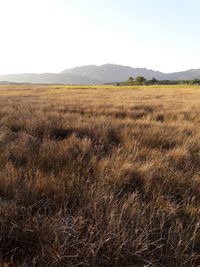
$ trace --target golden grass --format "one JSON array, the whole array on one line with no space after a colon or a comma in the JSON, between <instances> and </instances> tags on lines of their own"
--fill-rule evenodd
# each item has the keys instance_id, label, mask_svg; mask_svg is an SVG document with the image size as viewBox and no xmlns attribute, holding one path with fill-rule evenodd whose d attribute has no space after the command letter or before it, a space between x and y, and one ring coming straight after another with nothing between
<instances>
[{"instance_id":1,"label":"golden grass","mask_svg":"<svg viewBox=\"0 0 200 267\"><path fill-rule=\"evenodd\" d=\"M75 86L14 85L10 86L0 86L0 265L5 266L150 266L192 267L200 265L200 119L200 88L196 86L150 86L146 87L84 86Z\"/></svg>"}]
</instances>

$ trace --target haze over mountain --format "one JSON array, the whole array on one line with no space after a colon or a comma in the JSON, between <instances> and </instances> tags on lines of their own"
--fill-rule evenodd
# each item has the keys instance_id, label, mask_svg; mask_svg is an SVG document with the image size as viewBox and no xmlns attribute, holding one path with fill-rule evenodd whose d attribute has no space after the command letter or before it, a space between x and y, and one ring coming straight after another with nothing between
<instances>
[{"instance_id":1,"label":"haze over mountain","mask_svg":"<svg viewBox=\"0 0 200 267\"><path fill-rule=\"evenodd\" d=\"M35 83L54 84L97 84L101 83L101 82L95 79L93 79L89 77L78 75L71 73L45 73L41 74L29 73L23 73L21 74L14 74L0 75L0 82L3 81L21 83Z\"/></svg>"},{"instance_id":2,"label":"haze over mountain","mask_svg":"<svg viewBox=\"0 0 200 267\"><path fill-rule=\"evenodd\" d=\"M127 66L118 65L112 64L104 64L106 65L99 66L93 65L78 67L70 69L68 69L62 72L63 73L71 73L79 75L81 75L93 78L93 79L97 79L105 83L108 82L118 82L127 80L130 76L136 77L137 76L143 76L148 79L151 78L155 77L160 78L162 74L162 73L156 71L150 70L143 68L134 68Z\"/></svg>"},{"instance_id":3,"label":"haze over mountain","mask_svg":"<svg viewBox=\"0 0 200 267\"><path fill-rule=\"evenodd\" d=\"M193 69L185 71L172 73L164 73L144 68L134 68L127 66L118 65L112 64L106 64L99 66L95 65L91 65L78 67L67 69L59 73L48 73L38 74L32 73L16 74L0 75L0 81L16 82L29 83L47 83L74 84L99 84L125 81L131 76L134 78L138 76L142 76L148 79L155 78L159 80L185 80L200 79L200 69Z\"/></svg>"}]
</instances>

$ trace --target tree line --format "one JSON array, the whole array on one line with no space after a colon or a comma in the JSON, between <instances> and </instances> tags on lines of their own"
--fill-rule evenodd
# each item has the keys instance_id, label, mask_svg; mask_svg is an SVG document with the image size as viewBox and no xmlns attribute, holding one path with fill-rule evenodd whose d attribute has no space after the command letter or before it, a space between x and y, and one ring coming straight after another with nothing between
<instances>
[{"instance_id":1,"label":"tree line","mask_svg":"<svg viewBox=\"0 0 200 267\"><path fill-rule=\"evenodd\" d=\"M172 85L181 84L196 85L200 85L200 79L186 80L157 80L156 78L148 79L144 79L146 78L142 76L138 76L134 79L133 77L129 77L127 81L121 83L117 83L117 85L151 85Z\"/></svg>"}]
</instances>

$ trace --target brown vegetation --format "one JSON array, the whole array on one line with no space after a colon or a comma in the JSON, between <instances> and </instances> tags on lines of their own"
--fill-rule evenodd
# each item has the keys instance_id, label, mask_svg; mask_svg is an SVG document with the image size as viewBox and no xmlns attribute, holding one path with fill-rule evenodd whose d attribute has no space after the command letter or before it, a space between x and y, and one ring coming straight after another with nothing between
<instances>
[{"instance_id":1,"label":"brown vegetation","mask_svg":"<svg viewBox=\"0 0 200 267\"><path fill-rule=\"evenodd\" d=\"M97 88L24 86L1 86L0 91L0 265L5 266L110 266L157 266L186 267L200 265L200 109L200 91L198 87L182 88L114 88Z\"/></svg>"}]
</instances>

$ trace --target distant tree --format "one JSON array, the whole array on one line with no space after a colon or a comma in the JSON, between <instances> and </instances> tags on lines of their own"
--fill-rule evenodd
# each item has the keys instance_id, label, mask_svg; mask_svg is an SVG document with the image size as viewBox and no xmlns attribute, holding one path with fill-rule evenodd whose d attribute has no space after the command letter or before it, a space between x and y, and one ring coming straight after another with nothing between
<instances>
[{"instance_id":1,"label":"distant tree","mask_svg":"<svg viewBox=\"0 0 200 267\"><path fill-rule=\"evenodd\" d=\"M200 80L199 79L195 79L191 81L191 84L200 84Z\"/></svg>"},{"instance_id":2,"label":"distant tree","mask_svg":"<svg viewBox=\"0 0 200 267\"><path fill-rule=\"evenodd\" d=\"M128 80L123 84L129 85L133 85L135 82L133 77L129 77Z\"/></svg>"},{"instance_id":3,"label":"distant tree","mask_svg":"<svg viewBox=\"0 0 200 267\"><path fill-rule=\"evenodd\" d=\"M135 80L135 83L139 85L143 85L145 83L146 79L145 78L141 76L137 76Z\"/></svg>"},{"instance_id":4,"label":"distant tree","mask_svg":"<svg viewBox=\"0 0 200 267\"><path fill-rule=\"evenodd\" d=\"M158 82L159 81L155 78L152 78L150 81L151 84L157 84Z\"/></svg>"},{"instance_id":5,"label":"distant tree","mask_svg":"<svg viewBox=\"0 0 200 267\"><path fill-rule=\"evenodd\" d=\"M134 78L132 76L128 78L127 82L129 83L133 83L134 82Z\"/></svg>"}]
</instances>

